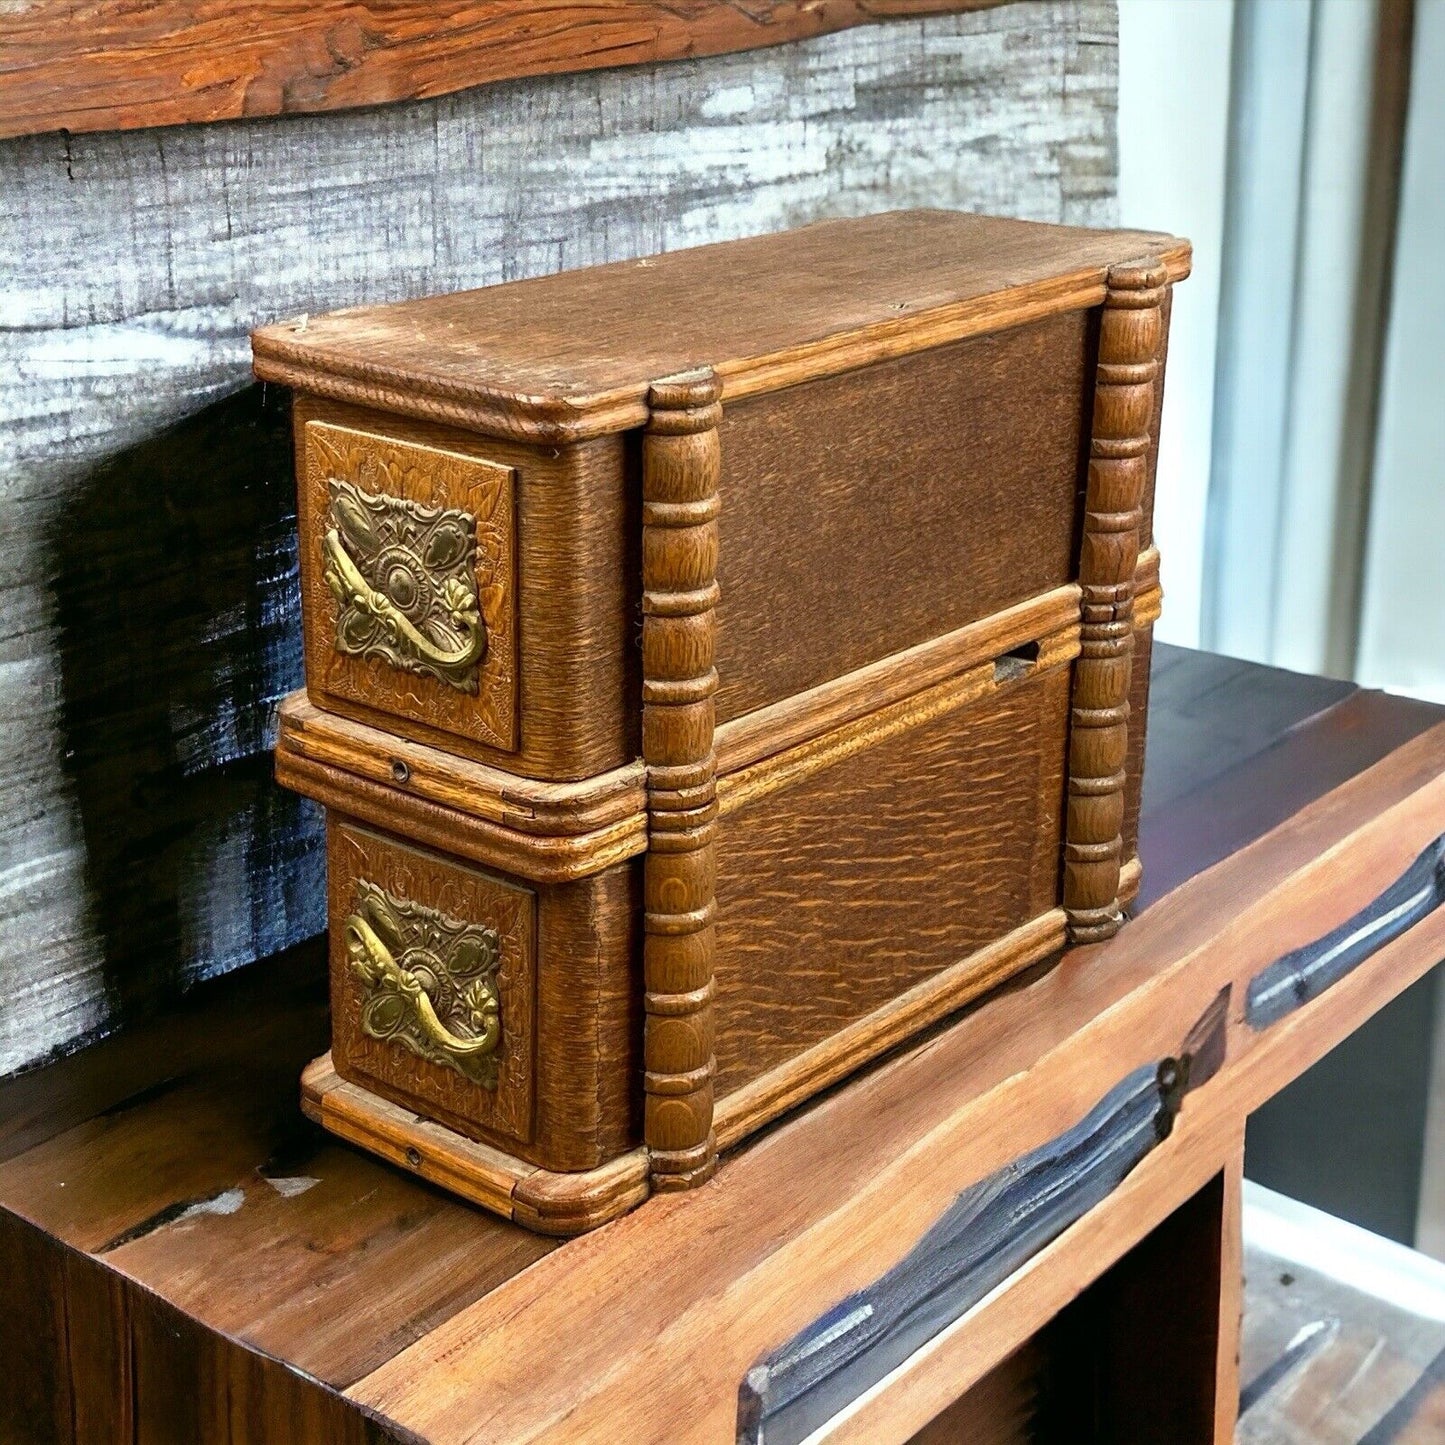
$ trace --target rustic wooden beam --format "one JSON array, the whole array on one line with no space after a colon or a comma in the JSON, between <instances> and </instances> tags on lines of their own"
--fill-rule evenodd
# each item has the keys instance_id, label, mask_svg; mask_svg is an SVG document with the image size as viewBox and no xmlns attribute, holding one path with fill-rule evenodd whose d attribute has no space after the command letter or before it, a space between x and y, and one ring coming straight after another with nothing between
<instances>
[{"instance_id":1,"label":"rustic wooden beam","mask_svg":"<svg viewBox=\"0 0 1445 1445\"><path fill-rule=\"evenodd\" d=\"M0 137L64 130L72 132L127 129L254 116L334 110L435 96L489 82L551 72L576 71L733 52L788 42L882 19L988 8L1002 0L759 0L746 6L721 0L592 0L172 0L39 1L0 9Z\"/></svg>"}]
</instances>

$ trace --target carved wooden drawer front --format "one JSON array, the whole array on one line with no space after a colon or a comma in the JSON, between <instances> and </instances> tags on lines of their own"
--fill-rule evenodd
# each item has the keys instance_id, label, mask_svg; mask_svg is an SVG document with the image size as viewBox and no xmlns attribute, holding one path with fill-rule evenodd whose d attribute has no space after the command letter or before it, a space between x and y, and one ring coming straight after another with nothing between
<instances>
[{"instance_id":1,"label":"carved wooden drawer front","mask_svg":"<svg viewBox=\"0 0 1445 1445\"><path fill-rule=\"evenodd\" d=\"M314 690L508 752L516 746L514 470L480 457L314 419L301 426L304 614L308 683Z\"/></svg>"},{"instance_id":2,"label":"carved wooden drawer front","mask_svg":"<svg viewBox=\"0 0 1445 1445\"><path fill-rule=\"evenodd\" d=\"M537 901L535 892L332 816L328 845L334 1056L339 1073L450 1119L468 1122L468 1132L496 1135L523 1145L533 1138Z\"/></svg>"}]
</instances>

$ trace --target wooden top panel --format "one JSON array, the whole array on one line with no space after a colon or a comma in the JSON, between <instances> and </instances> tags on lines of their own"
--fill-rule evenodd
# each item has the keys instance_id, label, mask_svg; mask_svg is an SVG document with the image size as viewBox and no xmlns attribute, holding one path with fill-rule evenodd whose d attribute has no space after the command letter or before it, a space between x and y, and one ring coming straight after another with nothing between
<instances>
[{"instance_id":1,"label":"wooden top panel","mask_svg":"<svg viewBox=\"0 0 1445 1445\"><path fill-rule=\"evenodd\" d=\"M716 367L731 398L768 390L1101 301L1108 266L1153 255L1165 260L1172 281L1189 274L1189 243L1155 232L1087 230L932 209L818 223L795 231L708 246L440 297L358 308L271 325L253 335L257 375L309 391L505 435L553 442L637 426L645 422L647 386L656 379L699 367Z\"/></svg>"}]
</instances>

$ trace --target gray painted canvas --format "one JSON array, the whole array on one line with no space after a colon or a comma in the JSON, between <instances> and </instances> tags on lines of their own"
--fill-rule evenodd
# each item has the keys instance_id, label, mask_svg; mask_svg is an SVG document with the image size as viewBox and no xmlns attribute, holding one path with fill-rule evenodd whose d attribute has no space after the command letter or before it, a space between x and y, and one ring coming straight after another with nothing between
<instances>
[{"instance_id":1,"label":"gray painted canvas","mask_svg":"<svg viewBox=\"0 0 1445 1445\"><path fill-rule=\"evenodd\" d=\"M1117 28L1113 0L1080 0L865 27L793 46L695 62L503 84L437 100L348 114L0 142L0 758L0 1074L17 1069L155 1007L199 979L274 952L323 928L319 818L270 782L268 752L275 701L300 682L294 511L285 398L250 383L247 334L255 324L298 313L452 290L801 224L819 218L924 204L1092 225L1114 219Z\"/></svg>"}]
</instances>

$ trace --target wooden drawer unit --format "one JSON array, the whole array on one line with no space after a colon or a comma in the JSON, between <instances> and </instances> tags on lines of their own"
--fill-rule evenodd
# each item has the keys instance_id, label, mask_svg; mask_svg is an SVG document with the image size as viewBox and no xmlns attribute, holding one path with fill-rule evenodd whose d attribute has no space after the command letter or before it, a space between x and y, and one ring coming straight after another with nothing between
<instances>
[{"instance_id":1,"label":"wooden drawer unit","mask_svg":"<svg viewBox=\"0 0 1445 1445\"><path fill-rule=\"evenodd\" d=\"M1171 285L1188 273L1188 244L1150 233L1084 231L936 212L909 211L440 298L338 313L257 332L256 372L295 388L307 688L283 706L277 776L330 808L333 1052L307 1072L306 1106L336 1131L536 1228L567 1234L596 1225L656 1190L701 1184L728 1144L1064 944L1108 938L1138 877L1135 853L1150 631L1160 600L1151 501Z\"/></svg>"}]
</instances>

